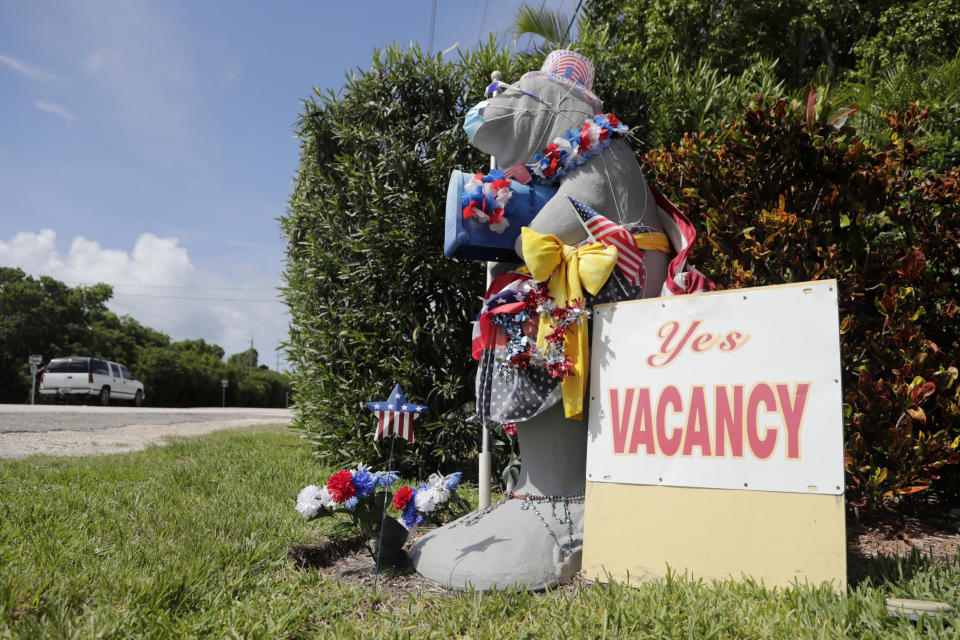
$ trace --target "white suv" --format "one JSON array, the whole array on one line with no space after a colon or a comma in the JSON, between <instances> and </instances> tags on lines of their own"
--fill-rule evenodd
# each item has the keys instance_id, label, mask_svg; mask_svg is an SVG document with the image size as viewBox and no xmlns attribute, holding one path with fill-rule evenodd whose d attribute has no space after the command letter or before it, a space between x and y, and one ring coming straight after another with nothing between
<instances>
[{"instance_id":1,"label":"white suv","mask_svg":"<svg viewBox=\"0 0 960 640\"><path fill-rule=\"evenodd\" d=\"M126 367L117 363L95 358L73 356L52 359L44 369L40 380L39 393L60 398L75 397L96 397L99 403L104 406L109 405L111 398L129 400L137 406L141 406L145 396L143 384L132 377Z\"/></svg>"}]
</instances>

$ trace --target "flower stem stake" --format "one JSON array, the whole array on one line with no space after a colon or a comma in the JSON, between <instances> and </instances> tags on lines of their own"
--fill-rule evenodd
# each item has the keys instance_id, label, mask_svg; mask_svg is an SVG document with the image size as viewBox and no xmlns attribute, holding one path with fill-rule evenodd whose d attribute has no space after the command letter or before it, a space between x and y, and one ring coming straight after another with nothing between
<instances>
[{"instance_id":1,"label":"flower stem stake","mask_svg":"<svg viewBox=\"0 0 960 640\"><path fill-rule=\"evenodd\" d=\"M408 403L401 386L397 383L387 400L379 402L370 402L366 403L367 408L378 418L378 426L374 436L375 441L380 440L386 435L392 436L387 472L392 471L392 458L397 434L411 443L414 443L413 421L427 410L426 406ZM386 501L385 499L382 513L376 562L374 589L376 589L378 581L384 524L386 516Z\"/></svg>"},{"instance_id":2,"label":"flower stem stake","mask_svg":"<svg viewBox=\"0 0 960 640\"><path fill-rule=\"evenodd\" d=\"M383 533L387 510L387 500L384 500L382 511L377 552L377 556L375 566L375 573L374 590L376 590L378 581L380 560L383 542ZM392 459L396 438L396 434L394 434L391 439L391 447L387 468L388 474L392 469Z\"/></svg>"}]
</instances>

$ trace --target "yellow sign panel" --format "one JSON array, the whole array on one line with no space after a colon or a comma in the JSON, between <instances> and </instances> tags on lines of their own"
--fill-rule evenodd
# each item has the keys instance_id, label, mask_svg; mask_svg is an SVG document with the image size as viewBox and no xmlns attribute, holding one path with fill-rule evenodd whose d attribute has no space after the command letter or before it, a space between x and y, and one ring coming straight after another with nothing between
<instances>
[{"instance_id":1,"label":"yellow sign panel","mask_svg":"<svg viewBox=\"0 0 960 640\"><path fill-rule=\"evenodd\" d=\"M815 583L832 582L840 589L846 582L846 552L843 496L618 484L605 482L587 482L582 570L587 579L605 582L610 578L633 583L664 577L668 571L710 579L752 577L768 586L787 586L794 581Z\"/></svg>"}]
</instances>

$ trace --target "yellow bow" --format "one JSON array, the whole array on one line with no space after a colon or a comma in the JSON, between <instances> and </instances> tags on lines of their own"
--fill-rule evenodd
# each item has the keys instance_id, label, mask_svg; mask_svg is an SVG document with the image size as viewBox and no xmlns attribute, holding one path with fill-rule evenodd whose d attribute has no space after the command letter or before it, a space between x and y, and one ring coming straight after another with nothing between
<instances>
[{"instance_id":1,"label":"yellow bow","mask_svg":"<svg viewBox=\"0 0 960 640\"><path fill-rule=\"evenodd\" d=\"M522 250L526 264L537 283L549 279L548 292L558 306L584 297L583 288L593 295L597 294L609 277L616 264L618 253L615 246L605 247L602 243L596 242L578 248L564 245L556 236L541 234L525 226L521 231L522 237ZM566 418L581 419L586 388L586 373L589 369L589 342L587 322L581 321L566 334L565 350L572 363L572 375L565 377L561 386ZM546 314L541 314L538 332L538 347L545 347L545 338L553 328L552 319Z\"/></svg>"}]
</instances>

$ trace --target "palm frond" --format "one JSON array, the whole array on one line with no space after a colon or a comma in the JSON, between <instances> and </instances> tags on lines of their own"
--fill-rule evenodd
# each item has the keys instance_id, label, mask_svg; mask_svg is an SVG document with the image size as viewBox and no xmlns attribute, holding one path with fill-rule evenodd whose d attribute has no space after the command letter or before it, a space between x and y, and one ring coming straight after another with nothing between
<instances>
[{"instance_id":1,"label":"palm frond","mask_svg":"<svg viewBox=\"0 0 960 640\"><path fill-rule=\"evenodd\" d=\"M514 35L514 46L521 37L527 35L535 35L545 39L543 44L551 48L563 47L569 44L569 37L567 32L568 20L564 13L557 11L553 11L544 7L535 8L525 3L517 10L511 31Z\"/></svg>"}]
</instances>

